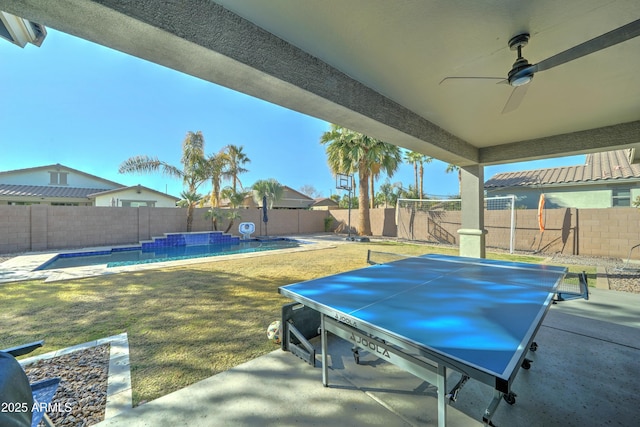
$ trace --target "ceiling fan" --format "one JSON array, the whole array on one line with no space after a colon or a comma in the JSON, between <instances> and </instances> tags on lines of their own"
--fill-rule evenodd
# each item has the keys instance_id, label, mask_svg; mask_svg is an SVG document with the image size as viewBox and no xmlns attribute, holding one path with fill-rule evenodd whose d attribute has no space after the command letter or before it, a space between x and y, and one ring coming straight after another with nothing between
<instances>
[{"instance_id":1,"label":"ceiling fan","mask_svg":"<svg viewBox=\"0 0 640 427\"><path fill-rule=\"evenodd\" d=\"M531 35L527 33L519 34L511 38L508 44L511 50L517 51L518 56L506 78L502 77L445 77L440 83L447 81L467 79L498 80L498 84L508 84L514 87L512 92L503 109L502 114L513 111L519 106L527 91L528 85L532 80L535 73L547 70L579 58L639 36L640 32L640 19L632 22L559 53L536 64L530 64L522 55L522 50L527 44Z\"/></svg>"}]
</instances>

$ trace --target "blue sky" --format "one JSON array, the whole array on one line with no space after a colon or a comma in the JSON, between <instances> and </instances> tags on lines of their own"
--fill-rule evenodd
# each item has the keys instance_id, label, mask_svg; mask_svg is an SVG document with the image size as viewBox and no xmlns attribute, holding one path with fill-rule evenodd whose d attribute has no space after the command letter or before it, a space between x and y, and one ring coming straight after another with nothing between
<instances>
[{"instance_id":1,"label":"blue sky","mask_svg":"<svg viewBox=\"0 0 640 427\"><path fill-rule=\"evenodd\" d=\"M319 144L320 135L330 127L328 123L60 32L48 28L48 35L40 48L30 45L22 49L0 39L0 171L12 170L58 163L126 185L140 184L176 196L182 191L181 181L159 175L119 175L117 166L133 155L151 155L178 167L181 154L181 143L187 131L203 131L207 153L214 153L227 144L242 145L251 162L247 167L250 171L240 177L243 185L249 186L259 179L275 178L282 184L296 189L310 184L325 197L337 192L334 179L327 165L324 147ZM425 166L425 192L431 195L457 194L458 186L456 174L445 174L446 163L436 161ZM581 164L585 156L488 167L484 170L486 179L499 172ZM407 186L414 182L412 164L403 164L391 180Z\"/></svg>"}]
</instances>

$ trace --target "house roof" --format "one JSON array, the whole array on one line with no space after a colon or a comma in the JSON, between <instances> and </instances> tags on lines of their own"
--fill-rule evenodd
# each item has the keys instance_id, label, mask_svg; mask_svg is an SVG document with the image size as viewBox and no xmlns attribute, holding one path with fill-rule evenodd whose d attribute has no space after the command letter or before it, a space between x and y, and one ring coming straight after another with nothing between
<instances>
[{"instance_id":1,"label":"house roof","mask_svg":"<svg viewBox=\"0 0 640 427\"><path fill-rule=\"evenodd\" d=\"M284 185L283 186L284 191L281 199L274 203L274 208L306 208L312 205L314 200L310 197L288 186ZM257 202L254 199L253 194L251 191L245 198L243 205L246 207L261 207L262 204L261 200ZM229 207L229 199L223 199L219 202L221 207Z\"/></svg>"},{"instance_id":2,"label":"house roof","mask_svg":"<svg viewBox=\"0 0 640 427\"><path fill-rule=\"evenodd\" d=\"M148 192L154 193L173 200L178 201L181 199L179 198L141 185L134 185L136 186L123 187L104 191L104 190L90 194L88 194L88 197L93 198L104 195L121 193L133 189L143 189Z\"/></svg>"},{"instance_id":3,"label":"house roof","mask_svg":"<svg viewBox=\"0 0 640 427\"><path fill-rule=\"evenodd\" d=\"M88 188L80 188L53 186L18 185L11 184L0 184L0 197L29 197L52 198L58 197L61 198L71 198L88 199L90 194L92 194L104 191L104 189Z\"/></svg>"},{"instance_id":4,"label":"house roof","mask_svg":"<svg viewBox=\"0 0 640 427\"><path fill-rule=\"evenodd\" d=\"M334 200L330 198L325 197L323 198L316 198L311 206L338 206L339 204Z\"/></svg>"},{"instance_id":5,"label":"house roof","mask_svg":"<svg viewBox=\"0 0 640 427\"><path fill-rule=\"evenodd\" d=\"M588 154L584 165L580 165L532 170L500 173L495 175L484 183L485 189L494 188L540 186L610 182L618 180L640 180L640 164L629 164L629 149Z\"/></svg>"}]
</instances>

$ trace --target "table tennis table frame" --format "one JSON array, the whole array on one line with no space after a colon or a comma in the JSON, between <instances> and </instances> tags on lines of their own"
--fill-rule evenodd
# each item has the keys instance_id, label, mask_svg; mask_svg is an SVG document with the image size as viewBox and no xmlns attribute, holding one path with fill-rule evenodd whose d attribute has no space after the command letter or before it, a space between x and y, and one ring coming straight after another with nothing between
<instances>
[{"instance_id":1,"label":"table tennis table frame","mask_svg":"<svg viewBox=\"0 0 640 427\"><path fill-rule=\"evenodd\" d=\"M452 400L452 393L447 394L447 372L448 368L495 388L494 397L483 414L483 422L488 425L492 425L491 420L499 404L505 395L515 403L515 394L511 390L511 385L526 358L528 352L524 351L516 367L507 380L502 379L472 366L457 362L431 351L424 347L401 339L397 336L364 323L338 312L333 317L320 311L321 319L322 382L325 387L329 386L328 340L327 333L329 332L352 343L354 347L369 351L376 356L397 366L438 388L438 427L445 427L448 402ZM526 348L534 349L534 338L542 322L540 318Z\"/></svg>"}]
</instances>

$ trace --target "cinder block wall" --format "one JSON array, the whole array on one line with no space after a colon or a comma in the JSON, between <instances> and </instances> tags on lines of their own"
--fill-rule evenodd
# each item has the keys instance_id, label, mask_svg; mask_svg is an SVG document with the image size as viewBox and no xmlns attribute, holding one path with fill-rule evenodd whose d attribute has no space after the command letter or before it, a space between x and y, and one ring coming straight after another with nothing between
<instances>
[{"instance_id":1,"label":"cinder block wall","mask_svg":"<svg viewBox=\"0 0 640 427\"><path fill-rule=\"evenodd\" d=\"M0 253L15 253L30 250L31 246L31 211L30 206L16 206L0 205Z\"/></svg>"},{"instance_id":2,"label":"cinder block wall","mask_svg":"<svg viewBox=\"0 0 640 427\"><path fill-rule=\"evenodd\" d=\"M634 208L617 208L613 209L586 209L577 211L579 254L595 254L602 253L606 256L626 258L631 247L640 243L640 209ZM633 254L633 259L640 259L640 254L637 248Z\"/></svg>"},{"instance_id":3,"label":"cinder block wall","mask_svg":"<svg viewBox=\"0 0 640 427\"><path fill-rule=\"evenodd\" d=\"M514 247L517 250L548 254L556 253L621 258L627 259L630 248L640 243L640 209L633 208L584 209L563 208L559 209L545 209L543 215L544 232L540 230L537 209L514 210L516 227ZM460 213L453 211L429 212L412 212L408 209L401 209L398 214L398 238L405 239L458 244L457 230L461 228ZM505 249L509 249L510 221L510 211L486 210L485 214L486 246ZM632 255L632 259L640 259L640 251L636 250Z\"/></svg>"},{"instance_id":4,"label":"cinder block wall","mask_svg":"<svg viewBox=\"0 0 640 427\"><path fill-rule=\"evenodd\" d=\"M186 232L187 209L165 208L150 208L54 206L46 205L16 206L0 205L0 253L15 253L58 249L133 244L172 232ZM268 235L279 235L324 232L324 218L329 214L325 211L283 210L270 210L268 214ZM229 233L238 236L238 225L242 222L254 222L256 226L256 236L266 234L261 209L242 209L238 211L240 217L235 219ZM213 231L212 221L205 217L208 208L194 209L192 231ZM225 231L230 221L225 219L218 224L218 231Z\"/></svg>"},{"instance_id":5,"label":"cinder block wall","mask_svg":"<svg viewBox=\"0 0 640 427\"><path fill-rule=\"evenodd\" d=\"M371 229L374 236L383 236L394 237L398 234L395 220L395 208L376 208L370 210ZM333 209L327 212L334 218L332 226L333 230L337 230L344 233L348 233L349 213L348 209ZM356 232L358 224L358 220L359 216L358 209L351 209L351 224L352 232Z\"/></svg>"},{"instance_id":6,"label":"cinder block wall","mask_svg":"<svg viewBox=\"0 0 640 427\"><path fill-rule=\"evenodd\" d=\"M38 205L23 206L0 205L0 253L13 253L70 248L131 244L170 232L186 232L186 209L165 208L77 207ZM561 208L544 210L544 233L539 230L537 209L515 210L515 249L546 254L557 253L626 258L631 247L640 243L640 208L580 209ZM457 230L461 228L460 212L421 212L399 211L397 229L395 223L395 209L371 209L372 234L379 236L396 236L402 239L458 244ZM238 225L242 222L255 222L257 235L280 235L324 232L324 217L333 216L333 229L348 222L348 210L315 211L293 210L269 210L267 228L262 221L262 211L258 209L240 209L229 234L238 235ZM486 242L488 247L509 248L510 212L489 210L485 214ZM208 208L194 209L193 231L209 231L213 229L211 222L205 215ZM358 211L352 210L352 227L357 227ZM218 224L218 230L224 231L229 223L225 220ZM632 255L632 259L640 259L640 251L636 250Z\"/></svg>"}]
</instances>

